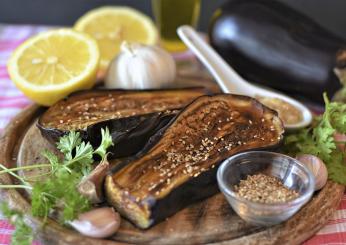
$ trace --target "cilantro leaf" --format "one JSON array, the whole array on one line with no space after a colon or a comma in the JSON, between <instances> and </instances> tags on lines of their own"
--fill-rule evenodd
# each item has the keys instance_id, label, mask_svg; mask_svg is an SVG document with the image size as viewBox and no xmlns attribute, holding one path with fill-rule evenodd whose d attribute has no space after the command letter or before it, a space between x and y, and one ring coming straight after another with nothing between
<instances>
[{"instance_id":1,"label":"cilantro leaf","mask_svg":"<svg viewBox=\"0 0 346 245\"><path fill-rule=\"evenodd\" d=\"M61 221L63 222L67 221L70 221L74 219L81 213L90 210L90 204L89 200L85 197L79 194L76 194L77 190L77 185L80 183L81 175L76 173L72 173L74 174L61 176L59 179L59 183L58 183L61 187L65 187L63 189L62 196L59 198L64 202L64 206L63 215ZM66 182L70 183L66 185Z\"/></svg>"},{"instance_id":2,"label":"cilantro leaf","mask_svg":"<svg viewBox=\"0 0 346 245\"><path fill-rule=\"evenodd\" d=\"M90 209L90 204L88 200L83 196L79 194L77 190L77 186L81 178L81 174L74 172L70 173L67 171L60 171L57 175L48 179L43 182L35 183L32 194L32 212L33 216L46 218L53 209L61 210L63 215L62 214L61 221L62 223L76 218L78 214L85 211Z\"/></svg>"},{"instance_id":3,"label":"cilantro leaf","mask_svg":"<svg viewBox=\"0 0 346 245\"><path fill-rule=\"evenodd\" d=\"M325 163L328 170L329 178L336 182L343 184L346 184L346 166L344 163L345 153L336 147L337 143L334 138L335 132L346 133L346 104L343 104L335 102L330 102L324 93L325 107L325 111L322 117L317 117L315 126L306 129L302 129L285 137L284 146L284 152L290 155L294 156L298 154L310 154L318 156Z\"/></svg>"},{"instance_id":4,"label":"cilantro leaf","mask_svg":"<svg viewBox=\"0 0 346 245\"><path fill-rule=\"evenodd\" d=\"M75 149L75 156L70 160L65 162L64 165L67 167L71 167L74 171L79 172L85 172L89 173L91 169L91 164L93 161L93 153L94 151L90 143L81 142L79 146L78 144Z\"/></svg>"},{"instance_id":5,"label":"cilantro leaf","mask_svg":"<svg viewBox=\"0 0 346 245\"><path fill-rule=\"evenodd\" d=\"M48 179L47 179L43 182L35 182L32 193L31 198L31 204L32 208L31 211L33 216L38 217L42 217L47 218L52 208L55 206L56 198L52 192L54 188L55 183L50 178Z\"/></svg>"},{"instance_id":6,"label":"cilantro leaf","mask_svg":"<svg viewBox=\"0 0 346 245\"><path fill-rule=\"evenodd\" d=\"M336 103L338 102L332 102L330 103L327 98L325 98L326 102L326 104L330 113L330 119L331 123L337 132L342 133L346 133L346 113L345 115L346 109L346 104Z\"/></svg>"},{"instance_id":7,"label":"cilantro leaf","mask_svg":"<svg viewBox=\"0 0 346 245\"><path fill-rule=\"evenodd\" d=\"M111 146L113 145L112 138L110 134L109 130L106 126L106 129L101 129L101 132L102 138L100 146L95 150L94 154L100 155L101 159L104 159L106 154L106 150Z\"/></svg>"},{"instance_id":8,"label":"cilantro leaf","mask_svg":"<svg viewBox=\"0 0 346 245\"><path fill-rule=\"evenodd\" d=\"M346 185L346 168L344 164L345 154L339 151L334 151L332 154L333 156L326 166L328 171L329 178L341 184Z\"/></svg>"},{"instance_id":9,"label":"cilantro leaf","mask_svg":"<svg viewBox=\"0 0 346 245\"><path fill-rule=\"evenodd\" d=\"M60 162L58 157L53 153L50 151L46 149L40 154L42 155L48 160L51 165L52 172L55 172L59 167Z\"/></svg>"},{"instance_id":10,"label":"cilantro leaf","mask_svg":"<svg viewBox=\"0 0 346 245\"><path fill-rule=\"evenodd\" d=\"M72 158L72 152L75 147L76 149L76 146L80 145L82 140L81 139L80 134L79 132L71 131L69 134L62 136L57 144L57 148L63 153L64 153L66 161L67 160L71 160Z\"/></svg>"},{"instance_id":11,"label":"cilantro leaf","mask_svg":"<svg viewBox=\"0 0 346 245\"><path fill-rule=\"evenodd\" d=\"M313 138L317 148L317 155L323 159L325 161L329 161L332 156L331 157L331 152L336 149L336 145L333 137L335 130L327 121L322 121L319 126L313 129Z\"/></svg>"}]
</instances>

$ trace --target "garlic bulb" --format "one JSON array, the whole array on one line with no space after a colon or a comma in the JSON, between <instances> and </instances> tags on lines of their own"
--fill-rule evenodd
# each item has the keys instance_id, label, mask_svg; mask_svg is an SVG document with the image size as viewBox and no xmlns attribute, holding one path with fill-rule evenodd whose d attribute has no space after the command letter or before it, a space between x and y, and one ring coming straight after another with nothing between
<instances>
[{"instance_id":1,"label":"garlic bulb","mask_svg":"<svg viewBox=\"0 0 346 245\"><path fill-rule=\"evenodd\" d=\"M121 52L110 64L105 80L105 87L110 88L137 89L160 88L164 87L173 81L174 81L176 74L176 67L175 62L169 53L157 46L152 46L135 43L129 44L131 43L124 42L121 46Z\"/></svg>"},{"instance_id":2,"label":"garlic bulb","mask_svg":"<svg viewBox=\"0 0 346 245\"><path fill-rule=\"evenodd\" d=\"M82 234L90 237L99 238L103 238L108 237L115 233L118 229L120 225L121 219L119 213L115 212L113 208L107 207L98 208L79 215L78 219L69 222L70 225Z\"/></svg>"},{"instance_id":3,"label":"garlic bulb","mask_svg":"<svg viewBox=\"0 0 346 245\"><path fill-rule=\"evenodd\" d=\"M313 155L307 154L297 155L296 159L302 163L311 170L313 174L315 177L315 191L320 189L326 184L328 177L328 173L327 169L325 165L321 159Z\"/></svg>"}]
</instances>

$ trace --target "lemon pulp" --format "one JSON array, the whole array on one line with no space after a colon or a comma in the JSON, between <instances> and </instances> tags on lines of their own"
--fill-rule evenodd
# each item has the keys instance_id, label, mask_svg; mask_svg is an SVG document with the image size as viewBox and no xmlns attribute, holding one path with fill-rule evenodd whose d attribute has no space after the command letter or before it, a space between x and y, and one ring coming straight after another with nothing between
<instances>
[{"instance_id":1,"label":"lemon pulp","mask_svg":"<svg viewBox=\"0 0 346 245\"><path fill-rule=\"evenodd\" d=\"M90 35L96 39L99 46L101 56L100 69L103 70L107 69L109 62L120 52L120 46L123 41L136 42L147 44L157 44L158 36L156 28L150 18L138 11L134 9L126 7L102 7L88 12L77 21L75 25L75 29L86 33Z\"/></svg>"},{"instance_id":2,"label":"lemon pulp","mask_svg":"<svg viewBox=\"0 0 346 245\"><path fill-rule=\"evenodd\" d=\"M96 74L100 56L97 44L93 39L86 35L75 31L71 29L61 29L42 33L28 40L18 47L12 55L8 63L8 70L11 78L18 88L27 96L37 103L44 105L50 105L74 91L80 89L92 87L96 80Z\"/></svg>"}]
</instances>

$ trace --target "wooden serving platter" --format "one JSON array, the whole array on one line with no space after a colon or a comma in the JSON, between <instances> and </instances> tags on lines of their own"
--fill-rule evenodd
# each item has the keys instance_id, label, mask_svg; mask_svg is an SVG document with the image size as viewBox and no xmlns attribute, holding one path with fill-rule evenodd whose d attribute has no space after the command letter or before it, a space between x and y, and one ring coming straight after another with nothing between
<instances>
[{"instance_id":1,"label":"wooden serving platter","mask_svg":"<svg viewBox=\"0 0 346 245\"><path fill-rule=\"evenodd\" d=\"M26 215L28 223L39 230L39 238L46 244L96 244L118 244L122 243L171 244L191 244L202 243L235 244L298 244L306 240L320 229L328 220L339 204L345 190L344 186L329 181L323 189L315 194L311 201L306 205L294 216L286 222L269 228L252 226L241 220L234 212L220 193L206 200L187 207L165 221L147 230L139 230L125 220L122 221L121 227L117 234L107 240L99 240L86 237L72 230L60 225L55 220L49 219L46 227L40 228L41 221ZM44 110L36 105L32 105L19 114L8 126L0 140L0 162L9 167L40 162L41 158L40 153L44 148L55 149L41 135L35 125L36 119ZM27 193L15 190L1 190L1 198L7 202L14 208L30 213L30 206ZM0 175L1 183L6 184L13 183L8 175Z\"/></svg>"},{"instance_id":2,"label":"wooden serving platter","mask_svg":"<svg viewBox=\"0 0 346 245\"><path fill-rule=\"evenodd\" d=\"M221 193L215 195L201 202L191 205L164 221L147 230L139 230L123 218L119 231L112 237L106 240L100 240L83 236L73 230L61 225L53 219L48 219L47 223L43 228L41 220L26 215L26 222L37 230L39 239L45 244L160 244L286 244L299 244L315 234L328 220L338 206L345 191L344 186L329 181L323 189L315 194L310 202L288 221L272 227L258 227L247 224L235 214ZM43 138L35 125L37 118L44 112L44 108L33 105L24 110L11 121L0 139L0 162L9 168L36 163L42 163L44 160L40 154L44 149L55 150L53 146ZM175 86L179 87L194 86L204 86L214 92L220 92L218 86L212 82L208 74L197 66L186 65L190 68L184 73L184 69L179 69L179 78ZM30 208L29 195L25 191L0 189L0 198L6 202L13 208L17 209L29 214ZM14 182L9 175L0 175L0 183L9 184ZM33 172L26 172L26 174L36 174Z\"/></svg>"}]
</instances>

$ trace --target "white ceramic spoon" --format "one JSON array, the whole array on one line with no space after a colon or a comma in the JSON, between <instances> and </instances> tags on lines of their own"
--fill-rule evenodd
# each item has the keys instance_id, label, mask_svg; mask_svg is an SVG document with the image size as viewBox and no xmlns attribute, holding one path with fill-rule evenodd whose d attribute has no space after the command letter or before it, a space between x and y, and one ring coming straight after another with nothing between
<instances>
[{"instance_id":1,"label":"white ceramic spoon","mask_svg":"<svg viewBox=\"0 0 346 245\"><path fill-rule=\"evenodd\" d=\"M207 68L211 73L224 93L230 93L246 95L253 97L260 96L280 99L285 101L294 106L301 111L303 116L300 122L293 124L285 124L285 128L291 130L302 128L310 124L312 120L312 115L309 109L301 103L289 97L279 93L267 90L251 84L242 78L233 68L229 66L217 52L190 26L182 26L177 29L178 35L182 40Z\"/></svg>"}]
</instances>

